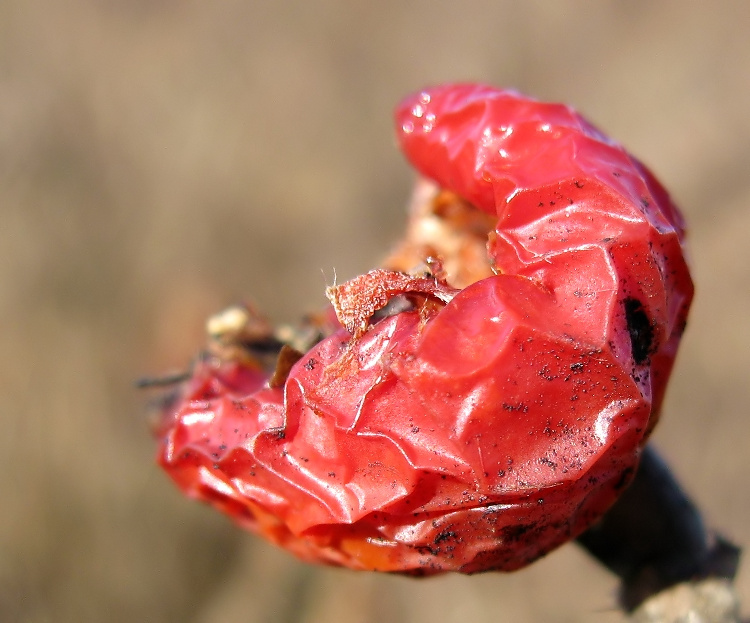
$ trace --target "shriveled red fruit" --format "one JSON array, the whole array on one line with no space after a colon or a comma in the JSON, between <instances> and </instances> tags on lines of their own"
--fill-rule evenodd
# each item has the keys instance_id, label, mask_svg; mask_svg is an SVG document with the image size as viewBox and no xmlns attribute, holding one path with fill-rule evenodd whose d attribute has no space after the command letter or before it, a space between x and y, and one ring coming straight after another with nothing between
<instances>
[{"instance_id":1,"label":"shriveled red fruit","mask_svg":"<svg viewBox=\"0 0 750 623\"><path fill-rule=\"evenodd\" d=\"M261 343L273 343L273 335L234 340L246 355L227 357L221 349L197 363L192 377L163 416L158 461L186 493L220 508L246 527L307 560L364 569L418 574L518 569L582 532L606 511L633 476L640 450L656 420L692 296L692 284L683 256L684 225L678 210L649 170L569 108L480 85L465 84L428 89L405 100L396 111L398 138L408 159L431 183L421 181L407 238L380 269L328 290L340 326L329 312L309 326L321 333L297 353L288 347L274 376L260 364ZM402 272L420 261L427 262L423 271Z\"/></svg>"}]
</instances>

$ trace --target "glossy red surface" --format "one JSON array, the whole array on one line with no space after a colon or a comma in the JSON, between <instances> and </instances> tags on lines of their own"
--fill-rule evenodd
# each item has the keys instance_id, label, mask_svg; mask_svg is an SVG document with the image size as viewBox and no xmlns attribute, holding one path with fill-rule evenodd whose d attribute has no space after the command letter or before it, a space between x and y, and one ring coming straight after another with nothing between
<instances>
[{"instance_id":1,"label":"glossy red surface","mask_svg":"<svg viewBox=\"0 0 750 623\"><path fill-rule=\"evenodd\" d=\"M238 363L203 361L163 421L159 461L185 493L219 507L244 526L308 560L364 569L422 574L518 569L580 533L605 512L627 484L637 464L638 452L655 422L692 297L692 285L682 252L684 224L666 192L642 165L569 108L478 85L447 85L416 94L402 103L396 113L397 132L404 153L419 172L497 217L497 227L487 246L496 274L457 291L439 278L416 278L385 270L373 271L328 292L343 328L318 343L294 365L283 387L269 387L265 374ZM368 325L370 314L393 297L405 293L422 303Z\"/></svg>"}]
</instances>

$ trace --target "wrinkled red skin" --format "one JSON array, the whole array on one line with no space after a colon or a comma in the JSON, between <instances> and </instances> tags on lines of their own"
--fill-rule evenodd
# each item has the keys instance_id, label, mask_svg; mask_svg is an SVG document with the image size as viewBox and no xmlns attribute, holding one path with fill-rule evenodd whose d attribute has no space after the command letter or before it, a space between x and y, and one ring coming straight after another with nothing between
<instances>
[{"instance_id":1,"label":"wrinkled red skin","mask_svg":"<svg viewBox=\"0 0 750 623\"><path fill-rule=\"evenodd\" d=\"M497 275L478 281L431 307L394 314L352 335L342 328L315 346L293 367L284 387L269 388L266 375L238 364L200 363L176 405L165 417L158 460L187 495L212 503L246 527L307 560L363 569L418 574L518 569L582 532L605 512L629 481L638 461L638 453L656 419L692 296L692 284L683 256L684 222L670 198L646 168L566 106L536 102L515 93L474 85L447 85L416 94L402 103L395 114L401 148L418 171L498 217L496 235L489 248Z\"/></svg>"}]
</instances>

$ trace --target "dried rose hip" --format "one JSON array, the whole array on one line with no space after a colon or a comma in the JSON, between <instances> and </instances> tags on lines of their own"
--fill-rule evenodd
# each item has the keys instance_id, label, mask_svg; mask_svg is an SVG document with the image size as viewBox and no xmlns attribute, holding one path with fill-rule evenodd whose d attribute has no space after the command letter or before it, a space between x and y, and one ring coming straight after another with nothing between
<instances>
[{"instance_id":1,"label":"dried rose hip","mask_svg":"<svg viewBox=\"0 0 750 623\"><path fill-rule=\"evenodd\" d=\"M211 321L212 350L196 364L192 377L165 411L160 428L159 462L186 494L213 504L246 527L307 560L364 569L420 574L518 569L582 532L604 513L631 479L641 448L656 420L692 296L692 283L683 255L684 224L665 190L642 164L568 107L537 102L513 92L470 84L441 86L405 99L395 114L401 149L424 178L418 183L406 238L380 268L327 291L333 307L294 332L275 332L252 310L234 310Z\"/></svg>"}]
</instances>

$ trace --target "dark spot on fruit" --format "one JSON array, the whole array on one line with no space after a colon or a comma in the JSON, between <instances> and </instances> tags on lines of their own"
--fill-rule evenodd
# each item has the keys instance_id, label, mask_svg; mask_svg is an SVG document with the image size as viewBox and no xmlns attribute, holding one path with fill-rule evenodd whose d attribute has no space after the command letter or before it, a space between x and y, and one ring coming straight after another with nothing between
<instances>
[{"instance_id":1,"label":"dark spot on fruit","mask_svg":"<svg viewBox=\"0 0 750 623\"><path fill-rule=\"evenodd\" d=\"M546 465L552 469L552 470L556 470L558 464L547 457L542 457L537 460L541 464Z\"/></svg>"},{"instance_id":2,"label":"dark spot on fruit","mask_svg":"<svg viewBox=\"0 0 750 623\"><path fill-rule=\"evenodd\" d=\"M511 542L519 540L527 533L535 528L536 524L520 524L507 526L501 529L503 539Z\"/></svg>"},{"instance_id":3,"label":"dark spot on fruit","mask_svg":"<svg viewBox=\"0 0 750 623\"><path fill-rule=\"evenodd\" d=\"M441 552L440 548L436 547L432 547L428 545L416 545L415 548L420 554L426 555L428 554L434 556L438 556Z\"/></svg>"},{"instance_id":4,"label":"dark spot on fruit","mask_svg":"<svg viewBox=\"0 0 750 623\"><path fill-rule=\"evenodd\" d=\"M434 544L436 545L446 540L458 537L457 536L457 533L451 530L444 530L437 535L434 540Z\"/></svg>"},{"instance_id":5,"label":"dark spot on fruit","mask_svg":"<svg viewBox=\"0 0 750 623\"><path fill-rule=\"evenodd\" d=\"M623 471L620 477L614 485L615 491L619 491L629 483L632 475L634 471L634 468L630 467Z\"/></svg>"},{"instance_id":6,"label":"dark spot on fruit","mask_svg":"<svg viewBox=\"0 0 750 623\"><path fill-rule=\"evenodd\" d=\"M625 313L628 331L631 339L632 357L636 364L642 364L648 357L652 349L654 338L653 328L645 311L640 301L637 299L630 297L624 300Z\"/></svg>"}]
</instances>

